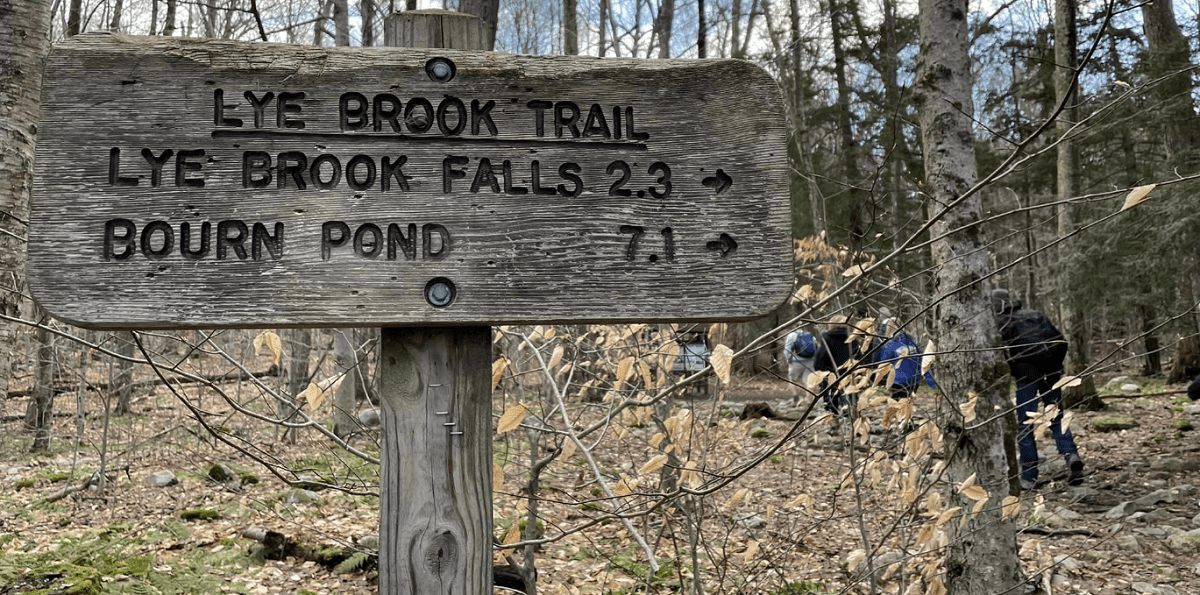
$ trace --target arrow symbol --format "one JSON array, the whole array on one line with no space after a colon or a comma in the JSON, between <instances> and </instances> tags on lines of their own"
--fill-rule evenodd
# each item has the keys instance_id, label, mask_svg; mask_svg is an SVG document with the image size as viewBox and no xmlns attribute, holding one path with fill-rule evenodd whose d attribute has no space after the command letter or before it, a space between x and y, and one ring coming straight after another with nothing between
<instances>
[{"instance_id":1,"label":"arrow symbol","mask_svg":"<svg viewBox=\"0 0 1200 595\"><path fill-rule=\"evenodd\" d=\"M716 169L716 176L707 177L702 180L703 185L714 189L716 194L720 194L730 187L733 183L733 179L721 169Z\"/></svg>"},{"instance_id":2,"label":"arrow symbol","mask_svg":"<svg viewBox=\"0 0 1200 595\"><path fill-rule=\"evenodd\" d=\"M719 251L721 258L725 258L736 251L738 246L736 241L732 237L725 233L721 233L718 240L706 242L706 248L710 250Z\"/></svg>"}]
</instances>

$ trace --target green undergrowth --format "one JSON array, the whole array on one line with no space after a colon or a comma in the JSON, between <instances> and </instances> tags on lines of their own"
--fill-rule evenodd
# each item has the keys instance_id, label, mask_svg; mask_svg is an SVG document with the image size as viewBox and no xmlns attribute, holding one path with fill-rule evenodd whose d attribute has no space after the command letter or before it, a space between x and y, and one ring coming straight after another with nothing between
<instances>
[{"instance_id":1,"label":"green undergrowth","mask_svg":"<svg viewBox=\"0 0 1200 595\"><path fill-rule=\"evenodd\" d=\"M19 542L16 535L0 536L0 547L9 550L0 566L0 593L14 592L29 595L97 595L106 594L171 595L226 592L249 593L243 584L232 582L212 571L223 567L240 568L246 559L243 553L235 549L213 553L206 549L185 550L178 558L164 556L156 551L162 539L186 535L186 528L165 526L163 531L153 531L138 539L128 536L133 526L128 523L115 523L101 530L57 539L49 547Z\"/></svg>"}]
</instances>

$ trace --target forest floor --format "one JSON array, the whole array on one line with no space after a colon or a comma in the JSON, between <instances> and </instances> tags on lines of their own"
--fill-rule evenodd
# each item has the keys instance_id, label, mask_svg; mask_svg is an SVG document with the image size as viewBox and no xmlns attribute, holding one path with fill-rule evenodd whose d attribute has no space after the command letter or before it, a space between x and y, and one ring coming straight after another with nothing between
<instances>
[{"instance_id":1,"label":"forest floor","mask_svg":"<svg viewBox=\"0 0 1200 595\"><path fill-rule=\"evenodd\" d=\"M326 489L308 503L287 500L296 490L265 469L210 438L174 397L161 388L138 399L136 415L111 419L106 436L102 416L57 418L51 453L28 455L31 437L13 420L0 427L0 593L285 593L336 594L377 592L372 558L345 556L369 547L377 531L378 499ZM1200 410L1181 395L1153 395L1182 388L1153 378L1134 378L1144 397L1105 386L1107 410L1077 413L1072 426L1088 472L1081 487L1066 486L1061 462L1050 456L1042 474L1049 482L1021 498L1018 538L1030 592L1106 595L1200 593L1200 536L1187 533L1200 526L1200 446L1192 429L1200 420ZM784 416L797 416L788 384L763 376L753 381L735 380L725 396L680 400L677 408L693 408L695 417L710 415L719 436L706 456L728 468L762 454L764 461L702 503L703 531L695 562L709 592L790 593L870 592L869 581L857 580L846 563L854 550L864 548L863 534L881 546L876 560L897 561L896 549L905 545L902 505L877 482L859 494L840 485L852 453L847 429L824 423L804 427L772 454L767 454L795 424L785 419L738 420L743 402L764 401ZM644 556L621 523L607 521L541 546L536 556L541 593L677 592L693 571L688 553L650 577ZM583 524L607 507L578 456L545 472L541 510L550 536ZM275 440L274 428L232 427L225 431L248 433L263 452L292 471L365 478L371 490L377 466L352 461L310 431L294 446ZM495 438L495 462L507 471L493 499L497 539L518 515L528 441L512 432ZM648 456L652 428L635 426L619 439L602 441L593 453L604 468L631 476ZM276 531L342 564L341 572L312 559L265 560L251 554L259 545L242 534L252 526ZM664 560L686 551L689 534L675 508L633 522ZM98 468L104 440L110 480L105 490L84 489L52 502L47 497L80 484ZM878 581L879 593L904 592L916 573L892 571ZM885 431L873 435L857 456L891 449L899 436ZM1132 419L1138 427L1104 433L1096 428L1115 413ZM218 462L235 470L235 480L218 483L206 477L207 469ZM147 476L169 469L180 481L167 487L149 487ZM24 411L25 397L8 398L6 414ZM211 511L212 519L185 519L180 516L195 509ZM57 410L75 410L74 395L62 395ZM919 417L934 395L924 391L917 396ZM368 433L355 444L372 453L375 442ZM1051 439L1040 438L1043 455L1053 450ZM83 404L88 411L104 410L98 401ZM801 493L813 500L797 505Z\"/></svg>"}]
</instances>

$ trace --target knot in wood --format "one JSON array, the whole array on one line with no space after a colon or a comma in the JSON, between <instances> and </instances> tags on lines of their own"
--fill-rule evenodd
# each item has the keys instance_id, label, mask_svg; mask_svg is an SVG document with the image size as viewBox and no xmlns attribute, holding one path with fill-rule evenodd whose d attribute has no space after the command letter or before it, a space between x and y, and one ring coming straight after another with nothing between
<instances>
[{"instance_id":1,"label":"knot in wood","mask_svg":"<svg viewBox=\"0 0 1200 595\"><path fill-rule=\"evenodd\" d=\"M441 577L454 575L459 549L455 536L450 531L441 531L427 543L425 555L426 565L430 573L435 577Z\"/></svg>"}]
</instances>

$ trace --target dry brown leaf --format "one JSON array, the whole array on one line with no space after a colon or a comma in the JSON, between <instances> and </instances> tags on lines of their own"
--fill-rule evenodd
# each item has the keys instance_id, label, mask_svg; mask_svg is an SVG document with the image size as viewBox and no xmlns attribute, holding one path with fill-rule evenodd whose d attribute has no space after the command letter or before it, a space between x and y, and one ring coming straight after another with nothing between
<instances>
[{"instance_id":1,"label":"dry brown leaf","mask_svg":"<svg viewBox=\"0 0 1200 595\"><path fill-rule=\"evenodd\" d=\"M862 549L854 549L847 557L845 562L848 570L853 571L857 569L866 559L866 552Z\"/></svg>"},{"instance_id":2,"label":"dry brown leaf","mask_svg":"<svg viewBox=\"0 0 1200 595\"><path fill-rule=\"evenodd\" d=\"M813 497L804 493L799 494L790 502L786 506L790 508L802 507L807 511L811 511L815 505L815 501Z\"/></svg>"},{"instance_id":3,"label":"dry brown leaf","mask_svg":"<svg viewBox=\"0 0 1200 595\"><path fill-rule=\"evenodd\" d=\"M644 389L648 389L653 386L653 382L650 365L646 360L638 360L638 366L643 382Z\"/></svg>"},{"instance_id":4,"label":"dry brown leaf","mask_svg":"<svg viewBox=\"0 0 1200 595\"><path fill-rule=\"evenodd\" d=\"M973 485L962 491L962 495L976 502L986 501L989 497L989 493L982 487L977 485Z\"/></svg>"},{"instance_id":5,"label":"dry brown leaf","mask_svg":"<svg viewBox=\"0 0 1200 595\"><path fill-rule=\"evenodd\" d=\"M635 358L631 356L627 356L619 362L616 374L616 378L620 382L627 380L633 369Z\"/></svg>"},{"instance_id":6,"label":"dry brown leaf","mask_svg":"<svg viewBox=\"0 0 1200 595\"><path fill-rule=\"evenodd\" d=\"M650 440L649 445L653 448L657 448L667 436L663 432L656 433Z\"/></svg>"},{"instance_id":7,"label":"dry brown leaf","mask_svg":"<svg viewBox=\"0 0 1200 595\"><path fill-rule=\"evenodd\" d=\"M976 407L979 395L973 392L968 392L969 398L967 402L959 404L959 409L965 423L970 423L976 419Z\"/></svg>"},{"instance_id":8,"label":"dry brown leaf","mask_svg":"<svg viewBox=\"0 0 1200 595\"><path fill-rule=\"evenodd\" d=\"M560 342L555 348L546 366L548 370L555 367L562 359L564 354L565 348Z\"/></svg>"},{"instance_id":9,"label":"dry brown leaf","mask_svg":"<svg viewBox=\"0 0 1200 595\"><path fill-rule=\"evenodd\" d=\"M513 522L505 534L502 540L502 545L511 545L519 542L520 540L519 522Z\"/></svg>"},{"instance_id":10,"label":"dry brown leaf","mask_svg":"<svg viewBox=\"0 0 1200 595\"><path fill-rule=\"evenodd\" d=\"M934 353L935 349L934 343L930 339L927 343L921 357L921 371L922 375L926 374L932 367L936 358Z\"/></svg>"},{"instance_id":11,"label":"dry brown leaf","mask_svg":"<svg viewBox=\"0 0 1200 595\"><path fill-rule=\"evenodd\" d=\"M731 510L750 493L748 488L741 488L734 493L727 501L724 505L725 510Z\"/></svg>"},{"instance_id":12,"label":"dry brown leaf","mask_svg":"<svg viewBox=\"0 0 1200 595\"><path fill-rule=\"evenodd\" d=\"M497 434L502 434L517 428L529 412L528 408L523 404L518 403L510 407L504 412L499 421L497 427Z\"/></svg>"},{"instance_id":13,"label":"dry brown leaf","mask_svg":"<svg viewBox=\"0 0 1200 595\"><path fill-rule=\"evenodd\" d=\"M499 492L503 491L503 487L505 476L505 472L503 467L497 464L493 464L493 475L492 482L493 492Z\"/></svg>"},{"instance_id":14,"label":"dry brown leaf","mask_svg":"<svg viewBox=\"0 0 1200 595\"><path fill-rule=\"evenodd\" d=\"M1126 197L1124 203L1119 212L1124 211L1138 205L1146 200L1151 192L1158 184L1151 184L1134 188Z\"/></svg>"},{"instance_id":15,"label":"dry brown leaf","mask_svg":"<svg viewBox=\"0 0 1200 595\"><path fill-rule=\"evenodd\" d=\"M664 454L660 454L652 458L639 469L639 475L643 475L656 472L664 467L668 459L668 455Z\"/></svg>"},{"instance_id":16,"label":"dry brown leaf","mask_svg":"<svg viewBox=\"0 0 1200 595\"><path fill-rule=\"evenodd\" d=\"M564 461L568 459L578 450L575 443L572 439L568 438L563 441L561 457Z\"/></svg>"},{"instance_id":17,"label":"dry brown leaf","mask_svg":"<svg viewBox=\"0 0 1200 595\"><path fill-rule=\"evenodd\" d=\"M758 541L751 541L746 550L743 554L742 559L742 564L749 564L757 558L760 550L760 545Z\"/></svg>"},{"instance_id":18,"label":"dry brown leaf","mask_svg":"<svg viewBox=\"0 0 1200 595\"><path fill-rule=\"evenodd\" d=\"M713 349L710 357L710 361L715 373L722 383L727 385L730 381L730 376L732 360L734 352L731 348L723 344L719 344Z\"/></svg>"},{"instance_id":19,"label":"dry brown leaf","mask_svg":"<svg viewBox=\"0 0 1200 595\"><path fill-rule=\"evenodd\" d=\"M502 356L492 363L492 389L494 392L503 376L504 371L509 362L505 357Z\"/></svg>"},{"instance_id":20,"label":"dry brown leaf","mask_svg":"<svg viewBox=\"0 0 1200 595\"><path fill-rule=\"evenodd\" d=\"M264 331L254 338L253 343L256 355L264 344L266 345L271 353L274 365L279 365L283 352L281 339L275 332L269 331Z\"/></svg>"},{"instance_id":21,"label":"dry brown leaf","mask_svg":"<svg viewBox=\"0 0 1200 595\"><path fill-rule=\"evenodd\" d=\"M1020 501L1018 497L1009 495L1002 500L1002 515L1003 519L1008 519L1015 518L1019 511L1019 503Z\"/></svg>"},{"instance_id":22,"label":"dry brown leaf","mask_svg":"<svg viewBox=\"0 0 1200 595\"><path fill-rule=\"evenodd\" d=\"M1077 386L1083 383L1083 378L1079 376L1064 376L1057 381L1052 387L1052 390L1064 388L1069 388Z\"/></svg>"}]
</instances>

